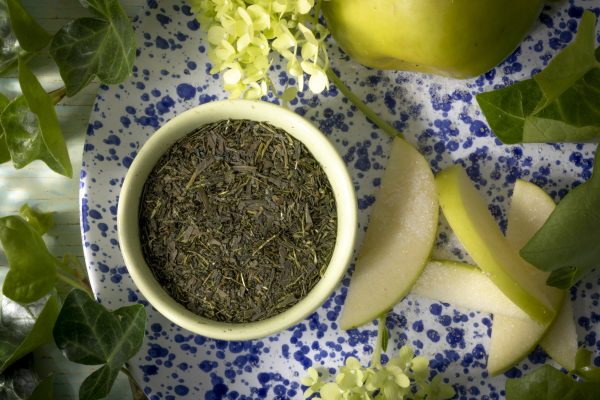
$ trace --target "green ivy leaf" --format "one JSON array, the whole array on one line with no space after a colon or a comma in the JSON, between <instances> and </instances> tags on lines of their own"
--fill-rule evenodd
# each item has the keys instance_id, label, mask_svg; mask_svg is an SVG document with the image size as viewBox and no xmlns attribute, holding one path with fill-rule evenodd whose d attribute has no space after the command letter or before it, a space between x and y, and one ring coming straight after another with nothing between
<instances>
[{"instance_id":1,"label":"green ivy leaf","mask_svg":"<svg viewBox=\"0 0 600 400\"><path fill-rule=\"evenodd\" d=\"M9 268L2 290L4 295L13 300L25 304L36 301L48 294L53 288L57 278L57 261L49 252L39 233L21 217L15 216L0 217L0 242L8 260Z\"/></svg>"},{"instance_id":2,"label":"green ivy leaf","mask_svg":"<svg viewBox=\"0 0 600 400\"><path fill-rule=\"evenodd\" d=\"M36 393L38 388L40 384L40 379L33 367L33 355L29 354L18 361L0 375L0 399L5 400L39 400L40 398L33 397ZM43 398L50 400L53 398L51 391L48 396ZM47 382L43 386L48 387Z\"/></svg>"},{"instance_id":3,"label":"green ivy leaf","mask_svg":"<svg viewBox=\"0 0 600 400\"><path fill-rule=\"evenodd\" d=\"M53 400L54 396L53 394L54 382L54 377L55 376L51 375L46 378L40 382L33 392L28 398L27 400Z\"/></svg>"},{"instance_id":4,"label":"green ivy leaf","mask_svg":"<svg viewBox=\"0 0 600 400\"><path fill-rule=\"evenodd\" d=\"M37 159L44 161L51 169L60 174L72 178L72 168L67 149L51 98L44 90L35 76L21 59L19 61L19 80L23 95L16 98L7 105L0 117L0 121L5 132L7 145L15 168L21 168Z\"/></svg>"},{"instance_id":5,"label":"green ivy leaf","mask_svg":"<svg viewBox=\"0 0 600 400\"><path fill-rule=\"evenodd\" d=\"M9 16L8 7L6 0L0 0L0 47L3 51L0 51L0 73L2 73L13 66L20 54L24 53L19 44L15 34L12 29Z\"/></svg>"},{"instance_id":6,"label":"green ivy leaf","mask_svg":"<svg viewBox=\"0 0 600 400\"><path fill-rule=\"evenodd\" d=\"M520 251L521 256L530 263L540 269L551 273L547 283L558 288L567 289L589 271L600 264L600 247L598 243L600 232L600 149L596 149L593 174L589 180L570 191L557 206L544 224Z\"/></svg>"},{"instance_id":7,"label":"green ivy leaf","mask_svg":"<svg viewBox=\"0 0 600 400\"><path fill-rule=\"evenodd\" d=\"M520 378L512 379L508 379L506 383L506 400L538 400L542 399L549 400L590 400L597 399L597 395L600 390L600 383L577 382L549 365L545 365Z\"/></svg>"},{"instance_id":8,"label":"green ivy leaf","mask_svg":"<svg viewBox=\"0 0 600 400\"><path fill-rule=\"evenodd\" d=\"M43 344L52 340L52 330L59 311L59 305L56 297L52 295L26 305L21 305L0 294L0 374L14 362Z\"/></svg>"},{"instance_id":9,"label":"green ivy leaf","mask_svg":"<svg viewBox=\"0 0 600 400\"><path fill-rule=\"evenodd\" d=\"M575 369L574 373L588 382L595 382L600 383L600 368L595 366L592 359L593 353L585 348L579 348L576 354L575 365Z\"/></svg>"},{"instance_id":10,"label":"green ivy leaf","mask_svg":"<svg viewBox=\"0 0 600 400\"><path fill-rule=\"evenodd\" d=\"M52 228L54 224L54 220L53 213L47 211L46 213L37 211L31 208L28 204L24 204L19 210L20 216L28 222L40 235L44 235L46 232Z\"/></svg>"},{"instance_id":11,"label":"green ivy leaf","mask_svg":"<svg viewBox=\"0 0 600 400\"><path fill-rule=\"evenodd\" d=\"M89 83L95 75L104 83L110 84L121 82L131 73L135 57L136 47L133 29L129 20L118 0L81 0L83 5L90 8L97 17L91 18L80 18L67 24L57 32L52 41L50 49L50 53L59 67L60 73L66 85L68 96L73 96Z\"/></svg>"},{"instance_id":12,"label":"green ivy leaf","mask_svg":"<svg viewBox=\"0 0 600 400\"><path fill-rule=\"evenodd\" d=\"M57 345L65 357L74 362L89 365L104 365L85 379L80 388L79 396L81 400L90 400L99 399L108 395L119 371L126 361L137 353L143 341L146 317L146 313L143 305L134 305L120 308L112 312L109 311L89 297L87 293L76 288L67 296L54 328L54 338Z\"/></svg>"},{"instance_id":13,"label":"green ivy leaf","mask_svg":"<svg viewBox=\"0 0 600 400\"><path fill-rule=\"evenodd\" d=\"M7 144L5 134L0 123L0 164L1 164L10 160L10 153ZM8 98L4 95L0 93L0 115L6 107L10 102Z\"/></svg>"},{"instance_id":14,"label":"green ivy leaf","mask_svg":"<svg viewBox=\"0 0 600 400\"><path fill-rule=\"evenodd\" d=\"M600 137L600 48L595 49L595 14L586 10L581 21L576 39L552 60L544 70L532 78L498 90L479 94L476 98L493 132L505 143L510 144L524 142L574 142L597 141Z\"/></svg>"},{"instance_id":15,"label":"green ivy leaf","mask_svg":"<svg viewBox=\"0 0 600 400\"><path fill-rule=\"evenodd\" d=\"M26 52L36 52L42 50L50 41L52 37L48 32L43 29L23 7L19 0L6 0L8 8L8 12L12 29L16 36L19 42L19 44Z\"/></svg>"}]
</instances>

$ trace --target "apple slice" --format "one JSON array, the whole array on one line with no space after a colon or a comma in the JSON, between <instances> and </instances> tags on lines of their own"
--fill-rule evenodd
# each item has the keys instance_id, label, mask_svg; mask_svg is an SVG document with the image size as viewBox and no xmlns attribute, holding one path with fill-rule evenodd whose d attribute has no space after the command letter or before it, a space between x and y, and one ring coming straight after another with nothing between
<instances>
[{"instance_id":1,"label":"apple slice","mask_svg":"<svg viewBox=\"0 0 600 400\"><path fill-rule=\"evenodd\" d=\"M556 313L556 307L547 297L545 291L546 284L531 279L531 274L527 272L528 264L518 255L518 250L511 246L501 232L496 222L490 213L484 200L475 188L463 169L459 166L453 166L438 174L436 181L440 204L443 212L449 224L469 254L475 262L507 297L533 319L542 324L552 321Z\"/></svg>"},{"instance_id":2,"label":"apple slice","mask_svg":"<svg viewBox=\"0 0 600 400\"><path fill-rule=\"evenodd\" d=\"M451 304L455 306L490 313L495 315L501 313L514 318L529 319L528 315L511 301L479 268L456 261L430 261L411 290L411 294L413 294Z\"/></svg>"},{"instance_id":3,"label":"apple slice","mask_svg":"<svg viewBox=\"0 0 600 400\"><path fill-rule=\"evenodd\" d=\"M488 370L493 375L500 373L509 368L526 356L539 342L551 357L561 364L574 365L574 358L577 347L577 342L574 322L572 316L571 306L568 300L563 304L565 293L561 290L545 285L545 294L559 313L554 323L548 322L541 325L530 319L517 319L508 315L496 314L494 317L488 362ZM514 187L511 207L508 215L507 240L516 251L522 248L544 223L555 207L555 203L542 189L535 185L518 179ZM528 276L530 280L544 285L549 274L540 270L525 262L522 273Z\"/></svg>"},{"instance_id":4,"label":"apple slice","mask_svg":"<svg viewBox=\"0 0 600 400\"><path fill-rule=\"evenodd\" d=\"M396 138L393 143L390 156L370 219L365 238L357 259L339 324L344 330L359 326L374 319L391 308L408 293L426 265L433 246L437 229L439 208L437 198L434 178L428 163L414 147L402 139Z\"/></svg>"},{"instance_id":5,"label":"apple slice","mask_svg":"<svg viewBox=\"0 0 600 400\"><path fill-rule=\"evenodd\" d=\"M412 294L451 304L458 307L490 313L494 315L492 331L492 343L487 367L494 375L509 368L527 355L538 344L558 363L567 370L573 370L575 366L575 355L577 351L577 337L571 302L565 299L557 316L549 328L532 320L519 308L507 298L479 268L455 261L430 261L411 290ZM499 332L504 332L504 339Z\"/></svg>"},{"instance_id":6,"label":"apple slice","mask_svg":"<svg viewBox=\"0 0 600 400\"><path fill-rule=\"evenodd\" d=\"M566 295L558 315L550 328L543 337L539 344L546 352L549 356L564 368L571 371L575 369L575 360L578 347L578 343L572 303Z\"/></svg>"}]
</instances>

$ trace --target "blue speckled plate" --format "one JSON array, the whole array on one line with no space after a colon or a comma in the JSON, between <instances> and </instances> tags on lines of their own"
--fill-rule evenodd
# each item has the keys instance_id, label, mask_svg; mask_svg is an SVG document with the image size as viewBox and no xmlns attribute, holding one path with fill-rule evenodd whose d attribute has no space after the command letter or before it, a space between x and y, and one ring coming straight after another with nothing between
<instances>
[{"instance_id":1,"label":"blue speckled plate","mask_svg":"<svg viewBox=\"0 0 600 400\"><path fill-rule=\"evenodd\" d=\"M261 340L242 342L216 341L192 334L168 322L142 298L128 274L117 243L116 212L120 186L128 168L141 146L161 125L180 112L198 104L226 97L218 77L210 75L203 36L196 21L183 0L149 1L144 12L135 22L139 50L134 76L122 85L101 88L90 120L81 175L81 217L87 265L96 294L110 308L135 303L145 304L149 316L146 339L140 353L131 360L132 372L151 399L212 399L301 398L303 389L298 383L308 365L336 367L350 354L367 364L377 332L373 325L346 332L338 329L337 322L349 280L348 276L328 301L314 315L283 333ZM504 228L510 193L517 177L535 182L558 200L571 186L590 177L594 145L545 145L503 146L490 132L473 98L476 93L522 79L541 69L556 52L572 39L584 7L600 12L598 0L573 0L554 3L545 9L536 28L515 53L499 67L476 79L459 81L411 73L378 71L364 68L346 59L332 43L330 54L333 64L346 82L386 119L393 122L429 161L434 172L456 162L463 164L491 204L491 211ZM410 296L397 305L388 320L391 330L390 351L408 343L432 360L431 366L455 386L460 398L502 398L505 376L514 377L550 360L539 347L523 362L502 376L490 378L485 367L493 316ZM304 95L290 107L313 122L328 135L348 165L359 198L360 243L387 158L390 139L370 123L333 87L321 96ZM600 327L598 309L600 276L594 272L572 290L580 344L596 351L595 363L600 365ZM464 252L443 225L435 255L444 258L464 258ZM279 65L274 66L273 77L283 85L287 78Z\"/></svg>"}]
</instances>

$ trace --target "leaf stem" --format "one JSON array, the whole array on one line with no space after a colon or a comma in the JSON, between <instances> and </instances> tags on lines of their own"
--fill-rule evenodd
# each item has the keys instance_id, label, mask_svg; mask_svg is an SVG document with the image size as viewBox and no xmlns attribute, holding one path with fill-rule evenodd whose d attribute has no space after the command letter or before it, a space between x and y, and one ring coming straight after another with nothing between
<instances>
[{"instance_id":1,"label":"leaf stem","mask_svg":"<svg viewBox=\"0 0 600 400\"><path fill-rule=\"evenodd\" d=\"M132 375L131 373L126 366L122 366L120 370L123 374L124 374L131 380L135 380Z\"/></svg>"},{"instance_id":2,"label":"leaf stem","mask_svg":"<svg viewBox=\"0 0 600 400\"><path fill-rule=\"evenodd\" d=\"M371 366L381 366L381 355L383 351L383 343L387 328L386 325L386 315L384 312L378 319L378 330L375 347L373 353L371 360Z\"/></svg>"},{"instance_id":3,"label":"leaf stem","mask_svg":"<svg viewBox=\"0 0 600 400\"><path fill-rule=\"evenodd\" d=\"M66 87L64 86L49 93L48 93L51 98L54 105L55 105L61 101L66 95Z\"/></svg>"},{"instance_id":4,"label":"leaf stem","mask_svg":"<svg viewBox=\"0 0 600 400\"><path fill-rule=\"evenodd\" d=\"M357 96L353 93L349 87L344 84L338 76L334 73L332 69L328 67L326 71L327 76L346 97L370 120L386 133L393 137L397 136L403 138L403 134L387 122L380 117Z\"/></svg>"},{"instance_id":5,"label":"leaf stem","mask_svg":"<svg viewBox=\"0 0 600 400\"><path fill-rule=\"evenodd\" d=\"M142 389L137 383L129 370L126 366L122 366L124 367L121 367L120 371L128 377L129 383L132 391L133 399L135 400L140 399L146 399L146 397Z\"/></svg>"},{"instance_id":6,"label":"leaf stem","mask_svg":"<svg viewBox=\"0 0 600 400\"><path fill-rule=\"evenodd\" d=\"M57 275L60 280L69 285L75 288L81 289L87 293L93 298L93 293L90 286L86 283L81 281L71 274L67 272L61 268L57 268Z\"/></svg>"}]
</instances>

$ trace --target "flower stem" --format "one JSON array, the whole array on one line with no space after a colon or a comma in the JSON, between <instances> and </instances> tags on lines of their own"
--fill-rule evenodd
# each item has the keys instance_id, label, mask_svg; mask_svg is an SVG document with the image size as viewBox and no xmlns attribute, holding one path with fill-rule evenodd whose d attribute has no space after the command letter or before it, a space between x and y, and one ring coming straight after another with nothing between
<instances>
[{"instance_id":1,"label":"flower stem","mask_svg":"<svg viewBox=\"0 0 600 400\"><path fill-rule=\"evenodd\" d=\"M393 137L399 136L399 137L403 138L403 134L387 122L380 117L369 107L343 83L339 77L335 74L331 68L327 68L326 73L328 77L336 86L364 115L386 133Z\"/></svg>"}]
</instances>

